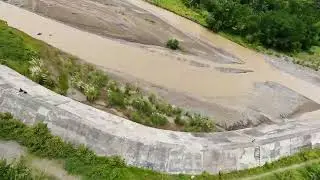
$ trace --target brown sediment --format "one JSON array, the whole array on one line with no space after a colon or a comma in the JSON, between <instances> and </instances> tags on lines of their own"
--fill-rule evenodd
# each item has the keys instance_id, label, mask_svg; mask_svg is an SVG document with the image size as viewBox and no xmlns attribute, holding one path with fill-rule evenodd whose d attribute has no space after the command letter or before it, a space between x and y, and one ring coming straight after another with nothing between
<instances>
[{"instance_id":1,"label":"brown sediment","mask_svg":"<svg viewBox=\"0 0 320 180\"><path fill-rule=\"evenodd\" d=\"M279 70L266 63L263 55L243 47L209 31L197 24L183 18L139 0L115 1L98 1L82 0L78 1L72 0L48 0L44 1L34 0L8 0L9 3L16 4L42 15L66 23L63 24L21 9L2 2L0 4L0 18L7 21L9 25L19 29L38 39L42 40L62 50L72 54L88 62L104 68L124 79L130 79L141 84L147 84L143 87L157 91L169 101L175 104L216 117L216 121L221 125L226 124L226 128L238 126L239 122L255 126L262 123L256 118L270 111L270 107L259 106L259 101L252 101L252 95L260 89L255 86L256 83L273 82L287 88L280 91L267 91L262 95L268 98L274 97L274 93L280 93L279 97L285 97L281 101L277 101L278 108L282 108L290 114L293 110L288 107L285 98L289 98L288 93L301 97L294 108L301 106L301 110L295 108L295 112L307 112L303 107L308 104L308 111L318 109L317 105L320 101L320 87L302 79ZM184 52L173 52L162 47L170 37L175 37L180 40ZM225 73L220 69L239 69L253 71L249 73Z\"/></svg>"}]
</instances>

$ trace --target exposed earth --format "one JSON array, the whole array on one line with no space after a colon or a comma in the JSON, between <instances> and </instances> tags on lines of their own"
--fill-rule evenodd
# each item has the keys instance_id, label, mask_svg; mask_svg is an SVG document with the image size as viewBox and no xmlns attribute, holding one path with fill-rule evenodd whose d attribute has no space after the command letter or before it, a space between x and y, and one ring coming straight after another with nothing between
<instances>
[{"instance_id":1,"label":"exposed earth","mask_svg":"<svg viewBox=\"0 0 320 180\"><path fill-rule=\"evenodd\" d=\"M43 173L53 178L51 179L72 180L79 180L80 178L78 177L69 175L63 168L63 165L53 160L44 159L40 159L36 157L29 155L26 148L13 141L2 141L1 139L0 144L0 156L2 159L6 159L7 161L11 163L11 162L18 161L22 156L26 161L26 165L33 171L37 171L37 173Z\"/></svg>"},{"instance_id":2,"label":"exposed earth","mask_svg":"<svg viewBox=\"0 0 320 180\"><path fill-rule=\"evenodd\" d=\"M42 0L8 0L7 3L0 2L0 19L7 21L9 25L19 29L62 50L77 56L87 62L97 65L120 80L132 82L145 89L157 93L173 104L211 116L217 124L228 130L236 129L266 124L280 123L289 120L301 119L301 116L312 118L320 118L320 82L320 73L309 69L300 67L289 62L254 52L208 31L199 25L140 0ZM181 43L182 51L172 51L164 48L166 41L172 37L178 38ZM12 6L6 3L13 4L21 8ZM49 17L53 20L41 16Z\"/></svg>"}]
</instances>

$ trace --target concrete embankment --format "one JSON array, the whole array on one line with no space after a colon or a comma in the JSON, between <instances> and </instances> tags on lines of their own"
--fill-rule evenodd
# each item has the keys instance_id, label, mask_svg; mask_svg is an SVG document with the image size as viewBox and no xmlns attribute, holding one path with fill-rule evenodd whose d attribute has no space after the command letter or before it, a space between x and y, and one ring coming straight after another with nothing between
<instances>
[{"instance_id":1,"label":"concrete embankment","mask_svg":"<svg viewBox=\"0 0 320 180\"><path fill-rule=\"evenodd\" d=\"M264 56L210 32L199 25L169 12L151 5L139 0L121 1L111 0L107 3L103 0L45 0L8 0L7 3L0 1L0 19L7 21L9 25L68 53L118 76L125 81L129 80L148 91L158 94L172 104L213 117L215 123L228 130L257 126L263 124L274 124L283 122L287 118L296 117L320 109L320 95L319 74L307 70L299 71L295 69L286 71L287 63L276 68L266 63ZM178 37L183 47L191 52L171 51L162 47L170 36ZM128 34L132 41L139 43L128 42ZM320 118L319 114L315 114L314 118Z\"/></svg>"},{"instance_id":2,"label":"concrete embankment","mask_svg":"<svg viewBox=\"0 0 320 180\"><path fill-rule=\"evenodd\" d=\"M266 162L275 160L281 157L290 155L305 147L317 147L320 142L320 122L308 118L298 121L292 121L279 124L226 132L206 134L202 133L192 134L194 133L175 132L151 128L130 121L93 108L57 94L31 81L25 77L4 66L0 66L0 112L9 112L27 124L33 124L40 120L44 121L55 135L59 135L65 140L78 144L85 144L100 155L121 155L129 165L150 168L157 171L172 173L181 173L196 174L206 171L212 173L223 171L238 170L262 165ZM19 93L20 88L27 90L27 94Z\"/></svg>"}]
</instances>

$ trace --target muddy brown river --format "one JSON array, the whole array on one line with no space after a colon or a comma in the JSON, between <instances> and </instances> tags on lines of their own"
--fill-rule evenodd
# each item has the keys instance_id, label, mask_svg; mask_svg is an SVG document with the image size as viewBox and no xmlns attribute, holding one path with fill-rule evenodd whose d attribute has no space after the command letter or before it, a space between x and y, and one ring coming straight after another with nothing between
<instances>
[{"instance_id":1,"label":"muddy brown river","mask_svg":"<svg viewBox=\"0 0 320 180\"><path fill-rule=\"evenodd\" d=\"M147 39L140 43L134 42L140 37L132 35L130 40L116 36L94 33L89 30L84 31L79 28L68 26L66 22L62 23L42 16L49 16L51 13L38 15L34 13L0 1L0 19L7 21L9 25L23 31L32 36L86 61L126 76L135 78L162 88L175 93L168 97L169 101L216 117L217 123L226 128L240 126L255 126L265 122L272 123L282 122L283 119L296 117L309 112L308 118L320 118L319 113L309 113L320 108L320 83L316 84L280 70L267 63L264 55L245 48L205 29L197 24L174 14L139 0L120 1L127 5L138 7L146 14L158 21L169 27L174 27L171 32L179 35L186 47L193 47L191 42L197 42L194 49L184 52L174 52L160 46L160 41L151 41L156 43L148 44ZM213 60L213 56L217 59L223 59L223 61ZM183 96L178 100L174 99L179 96ZM63 3L60 1L51 1L57 3ZM99 4L99 7L108 5ZM53 2L50 6L56 6ZM97 6L98 1L93 4ZM37 5L31 3L32 7ZM136 23L133 27L140 25ZM49 13L51 9L46 9ZM36 35L41 32L41 36ZM67 3L70 1L62 1ZM77 2L72 0L70 2Z\"/></svg>"}]
</instances>

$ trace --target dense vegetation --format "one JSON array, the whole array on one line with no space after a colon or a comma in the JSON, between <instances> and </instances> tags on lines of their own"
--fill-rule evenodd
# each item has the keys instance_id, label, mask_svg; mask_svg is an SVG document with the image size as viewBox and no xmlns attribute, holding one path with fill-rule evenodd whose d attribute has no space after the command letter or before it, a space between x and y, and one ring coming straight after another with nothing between
<instances>
[{"instance_id":1,"label":"dense vegetation","mask_svg":"<svg viewBox=\"0 0 320 180\"><path fill-rule=\"evenodd\" d=\"M294 57L294 62L317 70L320 70L320 38L320 13L319 0L145 0L181 15L217 32L242 45L261 51L277 55L281 52Z\"/></svg>"},{"instance_id":2,"label":"dense vegetation","mask_svg":"<svg viewBox=\"0 0 320 180\"><path fill-rule=\"evenodd\" d=\"M308 50L315 45L319 45L320 29L320 10L317 0L184 0L188 5L206 9L209 13L207 20L208 27L215 31L223 31L245 37L247 41L254 43L258 42L268 47L283 51L293 51Z\"/></svg>"},{"instance_id":3,"label":"dense vegetation","mask_svg":"<svg viewBox=\"0 0 320 180\"><path fill-rule=\"evenodd\" d=\"M4 22L0 20L0 63L6 65L11 68L28 77L34 81L62 95L66 95L69 88L77 89L84 94L91 105L94 105L96 100L103 100L106 110L113 109L123 116L138 123L153 127L182 131L205 132L211 132L215 130L213 120L200 115L187 112L178 107L169 104L152 94L144 93L138 88L129 84L122 84L110 79L105 72L101 71L90 65L81 63L74 57L62 52L15 29L10 27ZM179 45L174 41L171 45Z\"/></svg>"},{"instance_id":4,"label":"dense vegetation","mask_svg":"<svg viewBox=\"0 0 320 180\"><path fill-rule=\"evenodd\" d=\"M9 113L0 113L0 139L5 140L12 140L17 142L26 147L29 153L38 157L59 160L63 163L65 170L71 174L78 175L86 179L109 179L152 180L175 180L173 179L186 180L192 177L185 175L168 175L155 172L150 170L132 167L125 164L124 160L116 156L110 157L98 156L83 145L77 146L65 142L59 137L52 135L45 124L41 123L36 124L33 126L28 126L19 121L14 119ZM220 175L210 175L207 173L194 177L194 179L201 180L212 180L225 179L227 180L256 175L271 171L278 168L285 167L290 165L320 158L320 149L315 149L313 150L307 150L292 156L283 158L277 161L265 165L261 167L245 170L232 172L226 174L220 173ZM319 163L317 164L311 165L294 170L286 171L285 173L272 175L272 177L264 179L288 179L288 177L298 177L302 179L313 179L310 177L318 177L320 173ZM2 177L8 177L8 173L13 172L7 169L11 167L14 168L13 173L18 175L22 173L28 176L30 175L29 171L23 166L12 166L8 167L5 163L0 164L0 179L7 179Z\"/></svg>"}]
</instances>

